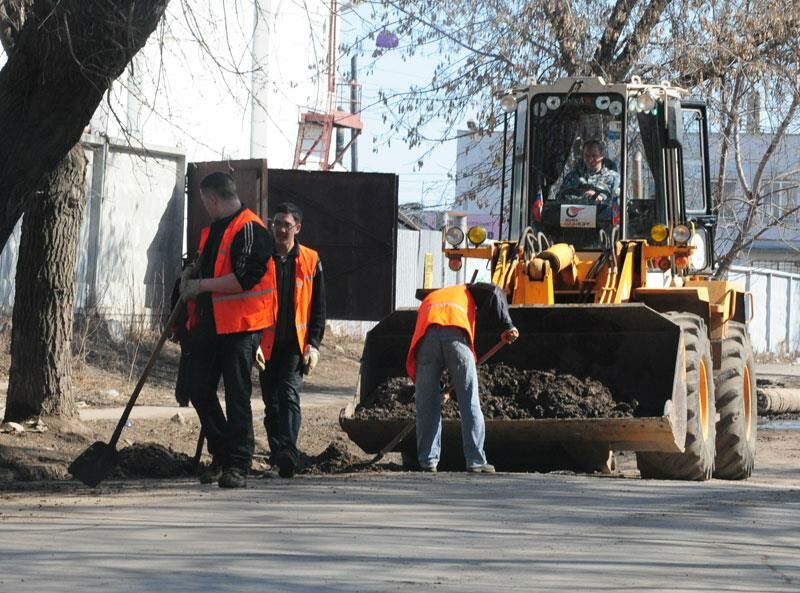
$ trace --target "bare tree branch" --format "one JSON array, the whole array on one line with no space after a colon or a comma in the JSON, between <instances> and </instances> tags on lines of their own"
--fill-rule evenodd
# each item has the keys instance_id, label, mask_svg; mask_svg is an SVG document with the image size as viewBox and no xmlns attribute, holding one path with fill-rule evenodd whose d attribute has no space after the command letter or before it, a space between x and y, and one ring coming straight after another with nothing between
<instances>
[{"instance_id":1,"label":"bare tree branch","mask_svg":"<svg viewBox=\"0 0 800 593\"><path fill-rule=\"evenodd\" d=\"M625 27L638 0L617 0L611 13L602 37L599 42L593 60L594 63L600 66L612 63L619 39Z\"/></svg>"},{"instance_id":2,"label":"bare tree branch","mask_svg":"<svg viewBox=\"0 0 800 593\"><path fill-rule=\"evenodd\" d=\"M624 80L647 43L656 25L659 21L670 0L651 0L643 12L632 32L626 39L621 51L610 72L613 80L619 81Z\"/></svg>"}]
</instances>

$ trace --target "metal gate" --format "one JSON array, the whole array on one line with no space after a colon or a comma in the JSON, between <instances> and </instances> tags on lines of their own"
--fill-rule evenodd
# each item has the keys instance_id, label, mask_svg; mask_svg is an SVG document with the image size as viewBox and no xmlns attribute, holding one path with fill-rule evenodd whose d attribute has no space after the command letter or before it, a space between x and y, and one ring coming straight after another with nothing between
<instances>
[{"instance_id":1,"label":"metal gate","mask_svg":"<svg viewBox=\"0 0 800 593\"><path fill-rule=\"evenodd\" d=\"M255 212L266 222L271 208L283 201L292 201L305 213L302 228L298 238L300 242L319 251L323 265L326 283L328 317L332 319L378 321L393 311L395 296L395 269L397 234L397 211L398 177L392 174L328 172L275 169L267 170L266 160L247 160L189 163L187 173L187 213L186 246L188 255L197 251L201 229L211 223L200 198L199 187L201 180L209 173L220 171L230 173L233 177L243 204Z\"/></svg>"},{"instance_id":2,"label":"metal gate","mask_svg":"<svg viewBox=\"0 0 800 593\"><path fill-rule=\"evenodd\" d=\"M304 215L302 227L298 237L300 242L319 251L323 265L326 283L328 317L333 319L378 321L393 311L395 294L395 269L397 234L397 211L398 177L393 174L330 172L270 169L268 189L270 212L280 202L291 201L300 207Z\"/></svg>"}]
</instances>

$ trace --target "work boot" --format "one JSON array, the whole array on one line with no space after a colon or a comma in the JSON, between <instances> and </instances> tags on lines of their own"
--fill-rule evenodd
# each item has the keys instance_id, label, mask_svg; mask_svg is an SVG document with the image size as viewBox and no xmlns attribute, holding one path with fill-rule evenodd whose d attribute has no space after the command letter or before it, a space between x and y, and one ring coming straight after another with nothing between
<instances>
[{"instance_id":1,"label":"work boot","mask_svg":"<svg viewBox=\"0 0 800 593\"><path fill-rule=\"evenodd\" d=\"M432 465L430 466L420 466L420 467L419 471L423 472L432 473L437 473L437 466Z\"/></svg>"},{"instance_id":2,"label":"work boot","mask_svg":"<svg viewBox=\"0 0 800 593\"><path fill-rule=\"evenodd\" d=\"M482 465L469 467L466 469L470 473L496 473L495 467L491 464L487 463Z\"/></svg>"},{"instance_id":3,"label":"work boot","mask_svg":"<svg viewBox=\"0 0 800 593\"><path fill-rule=\"evenodd\" d=\"M233 467L225 468L218 482L219 487L224 488L242 488L246 486L246 475L243 469Z\"/></svg>"},{"instance_id":4,"label":"work boot","mask_svg":"<svg viewBox=\"0 0 800 593\"><path fill-rule=\"evenodd\" d=\"M280 450L275 456L275 461L279 468L279 476L283 478L291 478L295 475L296 465L296 458L287 450Z\"/></svg>"},{"instance_id":5,"label":"work boot","mask_svg":"<svg viewBox=\"0 0 800 593\"><path fill-rule=\"evenodd\" d=\"M203 468L198 477L201 484L210 484L218 481L222 475L223 471L222 466L216 459L212 459L211 463Z\"/></svg>"}]
</instances>

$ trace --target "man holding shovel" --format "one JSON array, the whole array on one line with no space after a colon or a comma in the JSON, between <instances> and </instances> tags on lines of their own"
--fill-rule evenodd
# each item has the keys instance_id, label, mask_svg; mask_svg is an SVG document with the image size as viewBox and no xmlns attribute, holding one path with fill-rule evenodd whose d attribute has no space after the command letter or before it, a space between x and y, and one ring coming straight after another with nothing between
<instances>
[{"instance_id":1,"label":"man holding shovel","mask_svg":"<svg viewBox=\"0 0 800 593\"><path fill-rule=\"evenodd\" d=\"M199 416L213 462L200 477L202 483L217 481L220 487L233 488L245 486L254 448L251 402L251 373L263 329L273 324L272 309L273 287L266 272L268 261L274 250L274 238L261 219L240 202L232 176L224 173L211 173L200 182L200 193L203 204L213 223L202 230L197 261L185 269L181 279L180 294L187 303L189 353L186 374L189 379L191 400ZM225 414L216 396L220 375L223 379L225 391Z\"/></svg>"},{"instance_id":2,"label":"man holding shovel","mask_svg":"<svg viewBox=\"0 0 800 593\"><path fill-rule=\"evenodd\" d=\"M497 330L501 340L506 343L514 342L519 335L510 318L506 297L500 288L492 284L479 283L442 288L429 293L419 307L415 329L406 363L407 373L415 383L417 416L416 420L417 454L421 471L435 472L440 458L441 442L441 400L440 381L443 371L447 369L456 394L462 421L462 442L467 471L475 473L494 473L495 467L487 462L484 450L485 429L484 418L480 406L474 341L476 325L483 331Z\"/></svg>"}]
</instances>

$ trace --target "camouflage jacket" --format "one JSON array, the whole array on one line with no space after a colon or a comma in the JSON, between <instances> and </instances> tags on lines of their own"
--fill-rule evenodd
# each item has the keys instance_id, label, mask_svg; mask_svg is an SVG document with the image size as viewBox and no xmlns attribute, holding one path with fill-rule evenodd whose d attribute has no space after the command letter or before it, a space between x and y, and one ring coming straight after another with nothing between
<instances>
[{"instance_id":1,"label":"camouflage jacket","mask_svg":"<svg viewBox=\"0 0 800 593\"><path fill-rule=\"evenodd\" d=\"M618 197L620 192L620 177L618 172L603 166L599 172L595 173L587 171L585 166L582 162L577 168L566 175L561 187L561 193L569 194L576 193L584 193L588 187L578 191L582 186L590 186L599 192L606 192L610 195L612 199Z\"/></svg>"}]
</instances>

